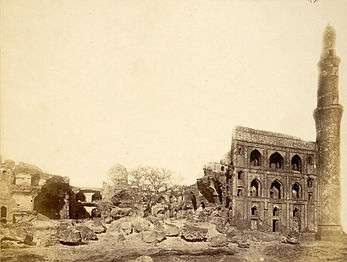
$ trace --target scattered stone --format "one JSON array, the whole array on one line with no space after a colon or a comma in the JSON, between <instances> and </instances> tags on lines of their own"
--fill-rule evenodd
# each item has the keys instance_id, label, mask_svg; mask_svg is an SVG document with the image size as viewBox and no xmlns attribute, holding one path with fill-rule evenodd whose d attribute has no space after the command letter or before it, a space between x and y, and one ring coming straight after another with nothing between
<instances>
[{"instance_id":1,"label":"scattered stone","mask_svg":"<svg viewBox=\"0 0 347 262\"><path fill-rule=\"evenodd\" d=\"M175 237L179 235L180 234L180 230L179 227L173 224L165 223L164 226L164 228L166 236L171 237Z\"/></svg>"},{"instance_id":2,"label":"scattered stone","mask_svg":"<svg viewBox=\"0 0 347 262\"><path fill-rule=\"evenodd\" d=\"M57 231L59 242L66 245L78 245L82 243L82 239L80 231L79 231L73 227L69 227L65 228L60 228L58 232Z\"/></svg>"},{"instance_id":3,"label":"scattered stone","mask_svg":"<svg viewBox=\"0 0 347 262\"><path fill-rule=\"evenodd\" d=\"M299 244L299 240L297 238L288 236L286 239L286 243L291 244Z\"/></svg>"},{"instance_id":4,"label":"scattered stone","mask_svg":"<svg viewBox=\"0 0 347 262\"><path fill-rule=\"evenodd\" d=\"M113 207L110 213L110 216L114 219L116 220L130 215L132 209L130 208L125 208L115 207L114 209Z\"/></svg>"},{"instance_id":5,"label":"scattered stone","mask_svg":"<svg viewBox=\"0 0 347 262\"><path fill-rule=\"evenodd\" d=\"M152 206L152 214L155 216L159 216L157 215L164 214L166 212L167 208L167 206L161 203L157 203L156 205Z\"/></svg>"},{"instance_id":6,"label":"scattered stone","mask_svg":"<svg viewBox=\"0 0 347 262\"><path fill-rule=\"evenodd\" d=\"M122 232L124 235L128 235L132 233L133 231L133 226L131 222L123 222L122 224L121 222L119 229L121 234Z\"/></svg>"},{"instance_id":7,"label":"scattered stone","mask_svg":"<svg viewBox=\"0 0 347 262\"><path fill-rule=\"evenodd\" d=\"M104 221L106 224L110 224L113 220L113 218L111 217L106 217L104 220Z\"/></svg>"},{"instance_id":8,"label":"scattered stone","mask_svg":"<svg viewBox=\"0 0 347 262\"><path fill-rule=\"evenodd\" d=\"M29 245L34 245L33 240L33 234L30 232L29 234L28 232L24 239L23 243Z\"/></svg>"},{"instance_id":9,"label":"scattered stone","mask_svg":"<svg viewBox=\"0 0 347 262\"><path fill-rule=\"evenodd\" d=\"M21 242L8 240L2 240L1 243L1 249L13 249L26 248L30 246Z\"/></svg>"},{"instance_id":10,"label":"scattered stone","mask_svg":"<svg viewBox=\"0 0 347 262\"><path fill-rule=\"evenodd\" d=\"M231 226L227 228L226 232L226 236L227 238L231 238L237 235L238 234L238 230L234 227Z\"/></svg>"},{"instance_id":11,"label":"scattered stone","mask_svg":"<svg viewBox=\"0 0 347 262\"><path fill-rule=\"evenodd\" d=\"M135 217L132 222L134 231L138 233L145 231L149 231L149 230L153 229L153 225L147 219L139 217Z\"/></svg>"},{"instance_id":12,"label":"scattered stone","mask_svg":"<svg viewBox=\"0 0 347 262\"><path fill-rule=\"evenodd\" d=\"M142 232L142 240L146 243L158 243L164 240L165 238L165 233L161 231L153 230L151 231L146 231Z\"/></svg>"},{"instance_id":13,"label":"scattered stone","mask_svg":"<svg viewBox=\"0 0 347 262\"><path fill-rule=\"evenodd\" d=\"M147 256L142 256L138 257L135 261L136 262L153 262L153 259L151 257Z\"/></svg>"},{"instance_id":14,"label":"scattered stone","mask_svg":"<svg viewBox=\"0 0 347 262\"><path fill-rule=\"evenodd\" d=\"M53 246L59 243L59 239L58 239L57 235L52 232L49 231L39 232L39 236L36 236L35 239L36 245L42 247L48 247Z\"/></svg>"},{"instance_id":15,"label":"scattered stone","mask_svg":"<svg viewBox=\"0 0 347 262\"><path fill-rule=\"evenodd\" d=\"M102 224L100 220L94 219L95 220L90 220L85 223L85 227L86 226L91 229L97 234L103 233L106 232L107 228Z\"/></svg>"},{"instance_id":16,"label":"scattered stone","mask_svg":"<svg viewBox=\"0 0 347 262\"><path fill-rule=\"evenodd\" d=\"M228 246L229 242L229 241L226 236L225 236L222 234L218 235L217 235L209 239L209 246L214 247L224 247Z\"/></svg>"},{"instance_id":17,"label":"scattered stone","mask_svg":"<svg viewBox=\"0 0 347 262\"><path fill-rule=\"evenodd\" d=\"M195 226L187 224L185 224L182 229L182 238L188 241L196 242L199 241L206 241L207 239L207 237L208 229Z\"/></svg>"},{"instance_id":18,"label":"scattered stone","mask_svg":"<svg viewBox=\"0 0 347 262\"><path fill-rule=\"evenodd\" d=\"M230 238L229 239L231 243L237 243L241 241L242 239L243 238L239 235L236 235Z\"/></svg>"},{"instance_id":19,"label":"scattered stone","mask_svg":"<svg viewBox=\"0 0 347 262\"><path fill-rule=\"evenodd\" d=\"M242 240L238 242L238 247L241 248L249 248L250 246L250 245L249 241L246 240Z\"/></svg>"},{"instance_id":20,"label":"scattered stone","mask_svg":"<svg viewBox=\"0 0 347 262\"><path fill-rule=\"evenodd\" d=\"M93 230L86 226L82 225L77 225L76 228L81 234L82 241L96 240L98 239L96 234Z\"/></svg>"}]
</instances>

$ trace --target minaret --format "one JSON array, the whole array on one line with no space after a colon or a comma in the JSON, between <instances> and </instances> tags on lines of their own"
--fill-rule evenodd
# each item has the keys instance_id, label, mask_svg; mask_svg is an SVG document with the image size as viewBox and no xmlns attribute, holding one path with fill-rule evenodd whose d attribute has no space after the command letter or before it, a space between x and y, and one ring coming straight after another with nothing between
<instances>
[{"instance_id":1,"label":"minaret","mask_svg":"<svg viewBox=\"0 0 347 262\"><path fill-rule=\"evenodd\" d=\"M318 159L317 168L318 182L319 202L318 239L332 239L342 234L341 219L340 164L340 125L343 109L339 102L338 81L338 77L340 58L336 56L335 49L335 31L333 27L327 26L324 33L322 54L319 63L319 79L317 103L317 107L314 112L314 117L316 125L316 139L318 147Z\"/></svg>"}]
</instances>

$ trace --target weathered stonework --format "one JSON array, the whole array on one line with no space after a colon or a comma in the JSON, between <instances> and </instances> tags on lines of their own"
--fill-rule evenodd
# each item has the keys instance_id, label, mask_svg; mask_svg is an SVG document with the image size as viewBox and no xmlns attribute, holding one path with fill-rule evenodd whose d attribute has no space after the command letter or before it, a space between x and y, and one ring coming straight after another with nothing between
<instances>
[{"instance_id":1,"label":"weathered stonework","mask_svg":"<svg viewBox=\"0 0 347 262\"><path fill-rule=\"evenodd\" d=\"M323 49L319 66L320 72L317 105L314 115L316 125L318 152L318 168L317 168L319 192L319 214L318 237L322 239L334 238L342 233L340 213L341 213L340 167L340 125L343 109L339 103L338 80L338 68L340 60L335 53L335 32L333 28L328 26L324 34L323 45Z\"/></svg>"},{"instance_id":2,"label":"weathered stonework","mask_svg":"<svg viewBox=\"0 0 347 262\"><path fill-rule=\"evenodd\" d=\"M1 222L15 222L33 213L33 209L34 199L41 187L49 177L49 176L36 167L25 163L20 163L16 165L14 161L8 161L10 160L0 163L0 212L1 210L0 216Z\"/></svg>"},{"instance_id":3,"label":"weathered stonework","mask_svg":"<svg viewBox=\"0 0 347 262\"><path fill-rule=\"evenodd\" d=\"M320 73L317 102L317 107L314 113L316 124L317 137L316 142L308 142L292 136L242 127L235 128L233 132L231 150L221 162L208 165L204 169L204 177L198 179L196 190L191 189L191 198L195 200L194 206L222 205L228 208L234 218L239 217L243 224L252 229L258 229L268 231L280 231L285 232L294 228L300 231L318 232L318 238L327 239L342 233L340 217L341 208L340 185L340 125L342 113L342 106L338 104L338 67L340 60L335 53L335 31L329 25L324 34L323 49L319 64Z\"/></svg>"}]
</instances>

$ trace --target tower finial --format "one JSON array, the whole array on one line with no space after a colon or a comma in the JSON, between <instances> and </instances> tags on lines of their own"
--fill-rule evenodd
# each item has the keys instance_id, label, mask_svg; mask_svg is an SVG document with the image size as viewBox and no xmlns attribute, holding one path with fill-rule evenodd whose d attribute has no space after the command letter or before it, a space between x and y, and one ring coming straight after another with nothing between
<instances>
[{"instance_id":1,"label":"tower finial","mask_svg":"<svg viewBox=\"0 0 347 262\"><path fill-rule=\"evenodd\" d=\"M336 35L335 30L329 23L325 29L323 37L323 50L335 49L335 47Z\"/></svg>"}]
</instances>

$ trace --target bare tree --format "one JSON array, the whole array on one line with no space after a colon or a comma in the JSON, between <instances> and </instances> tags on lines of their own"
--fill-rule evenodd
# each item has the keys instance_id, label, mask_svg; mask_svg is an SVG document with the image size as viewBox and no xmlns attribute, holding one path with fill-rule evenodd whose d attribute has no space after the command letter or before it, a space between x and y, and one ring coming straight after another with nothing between
<instances>
[{"instance_id":1,"label":"bare tree","mask_svg":"<svg viewBox=\"0 0 347 262\"><path fill-rule=\"evenodd\" d=\"M166 192L172 185L172 172L164 168L155 168L146 166L148 167L139 167L131 171L129 176L131 185L138 188L139 190L154 194L158 194L161 192Z\"/></svg>"}]
</instances>

